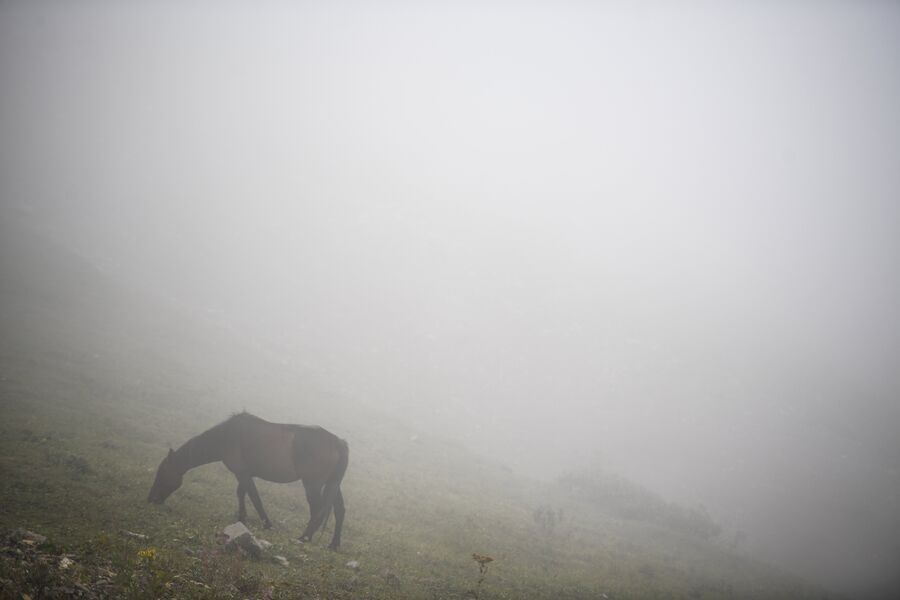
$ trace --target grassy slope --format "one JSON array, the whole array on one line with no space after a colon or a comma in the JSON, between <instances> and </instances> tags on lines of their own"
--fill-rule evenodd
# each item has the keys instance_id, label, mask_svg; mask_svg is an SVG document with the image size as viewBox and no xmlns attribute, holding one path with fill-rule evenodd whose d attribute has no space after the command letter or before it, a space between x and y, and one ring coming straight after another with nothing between
<instances>
[{"instance_id":1,"label":"grassy slope","mask_svg":"<svg viewBox=\"0 0 900 600\"><path fill-rule=\"evenodd\" d=\"M114 589L123 596L346 597L464 597L479 577L472 552L494 556L479 597L613 598L816 597L821 593L765 566L730 554L721 548L647 525L611 519L549 487L519 479L448 441L427 438L413 441L403 426L363 406L338 398L234 339L112 283L89 266L34 237L6 227L0 247L0 476L0 531L22 526L46 534L58 550L73 552L84 569L73 574L87 581L96 576L89 566L104 565L117 574ZM191 471L183 487L160 509L143 500L167 445L177 445L243 407L273 420L321 424L351 441L351 466L344 485L348 506L345 545L339 555L324 550L324 538L304 547L293 542L305 523L307 510L300 485L259 484L260 492L277 528L261 535L292 563L290 567L219 554L214 535L234 518L234 478L219 464ZM547 503L566 508L567 520L550 535L540 534L531 517L534 506ZM0 573L19 587L33 585L22 573ZM122 536L122 529L149 534L147 542ZM351 558L362 563L358 575L343 565ZM137 556L147 546L158 552L153 560Z\"/></svg>"}]
</instances>

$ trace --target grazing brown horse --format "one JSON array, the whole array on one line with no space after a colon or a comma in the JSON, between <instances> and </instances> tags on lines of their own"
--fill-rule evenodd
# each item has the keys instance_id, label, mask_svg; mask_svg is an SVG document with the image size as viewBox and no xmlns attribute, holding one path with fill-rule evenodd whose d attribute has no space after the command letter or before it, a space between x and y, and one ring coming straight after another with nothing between
<instances>
[{"instance_id":1,"label":"grazing brown horse","mask_svg":"<svg viewBox=\"0 0 900 600\"><path fill-rule=\"evenodd\" d=\"M246 520L245 496L248 494L265 527L271 527L271 523L263 507L253 477L285 484L302 479L310 509L310 520L300 540L307 541L321 528L333 508L335 519L334 535L329 547L335 550L339 545L345 510L340 485L348 465L348 447L347 442L320 427L271 423L245 412L233 416L224 422L190 439L177 450L170 450L159 466L154 483L148 496L148 502L159 504L181 486L183 475L192 468L220 460L237 477L238 520Z\"/></svg>"}]
</instances>

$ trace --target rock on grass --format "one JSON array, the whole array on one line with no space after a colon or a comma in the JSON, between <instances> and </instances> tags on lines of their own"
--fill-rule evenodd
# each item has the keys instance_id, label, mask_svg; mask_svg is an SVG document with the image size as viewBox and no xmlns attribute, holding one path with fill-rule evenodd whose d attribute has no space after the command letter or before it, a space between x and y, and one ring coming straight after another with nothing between
<instances>
[{"instance_id":1,"label":"rock on grass","mask_svg":"<svg viewBox=\"0 0 900 600\"><path fill-rule=\"evenodd\" d=\"M225 527L223 532L226 537L225 542L226 547L235 546L245 551L253 557L258 558L262 555L264 548L243 523L237 522Z\"/></svg>"}]
</instances>

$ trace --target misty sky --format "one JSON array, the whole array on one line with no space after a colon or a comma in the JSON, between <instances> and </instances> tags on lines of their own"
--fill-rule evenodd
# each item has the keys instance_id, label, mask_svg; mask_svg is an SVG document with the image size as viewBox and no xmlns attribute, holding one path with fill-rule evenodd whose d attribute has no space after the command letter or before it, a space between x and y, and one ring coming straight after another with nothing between
<instances>
[{"instance_id":1,"label":"misty sky","mask_svg":"<svg viewBox=\"0 0 900 600\"><path fill-rule=\"evenodd\" d=\"M404 416L419 427L463 440L526 473L545 478L598 462L683 502L703 502L731 526L759 532L751 544L807 574L866 580L900 565L900 407L900 63L900 3L798 2L722 3L265 3L1 2L0 9L0 195L4 214L23 215L109 272L278 351L334 388ZM548 430L553 443L535 445L535 432ZM847 567L848 555L868 559Z\"/></svg>"}]
</instances>

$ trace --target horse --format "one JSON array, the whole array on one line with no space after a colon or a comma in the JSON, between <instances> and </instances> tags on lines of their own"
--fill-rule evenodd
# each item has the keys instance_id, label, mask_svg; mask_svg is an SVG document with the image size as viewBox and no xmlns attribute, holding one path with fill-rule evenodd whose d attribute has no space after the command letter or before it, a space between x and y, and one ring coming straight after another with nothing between
<instances>
[{"instance_id":1,"label":"horse","mask_svg":"<svg viewBox=\"0 0 900 600\"><path fill-rule=\"evenodd\" d=\"M328 548L337 549L340 544L345 508L340 486L348 465L349 451L346 441L318 426L271 423L248 413L242 412L190 439L175 451L171 449L159 465L155 480L147 498L148 502L160 504L182 485L183 474L200 465L221 461L237 478L238 520L244 522L246 518L245 495L249 496L266 530L272 525L264 509L253 477L277 483L287 483L302 480L310 510L310 519L299 541L308 542L323 525L333 509L335 520L334 535Z\"/></svg>"}]
</instances>

